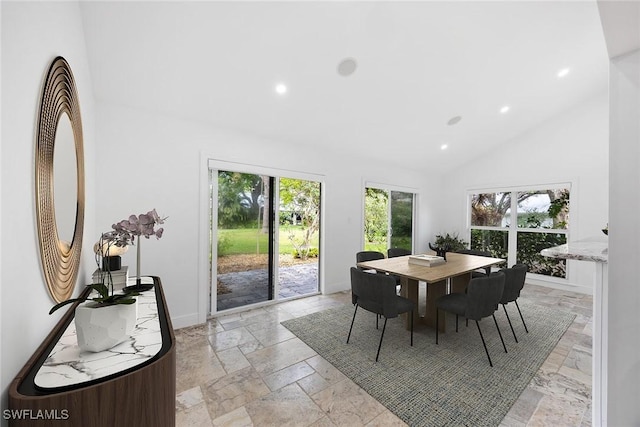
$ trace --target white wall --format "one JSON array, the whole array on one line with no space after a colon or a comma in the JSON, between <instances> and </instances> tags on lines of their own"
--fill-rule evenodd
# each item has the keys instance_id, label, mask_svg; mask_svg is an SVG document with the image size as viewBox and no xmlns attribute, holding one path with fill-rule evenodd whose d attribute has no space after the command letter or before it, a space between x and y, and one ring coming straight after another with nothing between
<instances>
[{"instance_id":1,"label":"white wall","mask_svg":"<svg viewBox=\"0 0 640 427\"><path fill-rule=\"evenodd\" d=\"M572 241L594 236L602 236L601 230L608 221L608 104L606 90L601 95L587 101L582 104L512 140L448 174L445 186L446 202L442 204L445 214L441 223L441 231L457 231L468 238L467 220L466 191L472 189L570 182L574 184L571 194L570 237ZM578 291L592 292L595 268L592 262L569 261L568 272L571 287Z\"/></svg>"},{"instance_id":2,"label":"white wall","mask_svg":"<svg viewBox=\"0 0 640 427\"><path fill-rule=\"evenodd\" d=\"M2 353L0 357L1 363L2 408L7 408L7 387L14 377L65 311L49 316L48 311L54 303L48 292L40 265L35 217L34 154L37 116L43 82L51 62L57 55L64 56L71 66L77 84L84 130L87 205L85 223L86 230L94 230L94 161L93 101L83 33L78 4L73 2L1 2L2 13L1 20L2 44L1 49L2 71L1 190L0 194L2 239L0 248L3 268L0 272ZM89 231L85 236L82 265L77 292L90 276L93 269L93 258L90 249L93 237Z\"/></svg>"},{"instance_id":3,"label":"white wall","mask_svg":"<svg viewBox=\"0 0 640 427\"><path fill-rule=\"evenodd\" d=\"M610 133L610 206L609 268L608 317L607 332L608 337L607 394L607 423L611 426L623 426L640 425L640 410L637 405L640 394L640 359L637 352L640 347L640 318L637 311L640 306L640 291L638 269L640 262L640 223L638 217L640 207L640 49L611 60L610 77L611 128Z\"/></svg>"},{"instance_id":4,"label":"white wall","mask_svg":"<svg viewBox=\"0 0 640 427\"><path fill-rule=\"evenodd\" d=\"M169 216L162 239L158 241L144 240L142 248L143 274L155 274L161 276L175 328L196 323L199 304L199 239L209 237L198 228L204 212L200 212L200 185L204 171L200 170L201 153L213 155L214 159L324 175L326 188L324 234L325 293L348 289L348 269L355 263L355 253L360 250L364 179L401 186L421 188L428 179L422 171L411 172L368 161L365 156L345 159L340 153L329 153L321 147L310 148L295 144L281 143L211 128L205 125L132 109L99 104L97 126L99 163L97 188L99 196L97 212L97 227L107 230L115 221L156 207L159 214ZM433 212L428 211L427 201L438 197L425 192L420 197L419 245L425 250ZM129 251L123 258L123 264L135 266L135 251Z\"/></svg>"}]
</instances>

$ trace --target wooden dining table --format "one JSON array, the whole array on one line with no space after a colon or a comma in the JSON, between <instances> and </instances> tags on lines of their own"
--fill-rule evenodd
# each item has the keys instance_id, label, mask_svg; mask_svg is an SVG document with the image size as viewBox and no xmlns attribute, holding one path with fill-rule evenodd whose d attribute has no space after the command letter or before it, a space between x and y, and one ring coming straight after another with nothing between
<instances>
[{"instance_id":1,"label":"wooden dining table","mask_svg":"<svg viewBox=\"0 0 640 427\"><path fill-rule=\"evenodd\" d=\"M505 259L455 253L446 253L446 262L435 266L426 266L409 263L409 256L395 257L357 263L357 266L366 269L370 269L400 277L401 295L413 301L416 305L414 312L414 322L421 322L435 328L436 322L436 299L450 292L463 292L471 279L471 273L476 270L504 263ZM424 318L419 315L419 281L426 282L426 312ZM439 323L440 332L445 332L445 321L443 316ZM405 315L405 322L408 330L410 324L408 315Z\"/></svg>"}]
</instances>

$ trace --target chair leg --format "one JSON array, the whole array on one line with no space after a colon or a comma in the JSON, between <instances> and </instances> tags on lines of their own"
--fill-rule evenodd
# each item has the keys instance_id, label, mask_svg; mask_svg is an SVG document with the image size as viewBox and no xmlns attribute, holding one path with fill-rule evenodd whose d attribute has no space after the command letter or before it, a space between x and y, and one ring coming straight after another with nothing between
<instances>
[{"instance_id":1,"label":"chair leg","mask_svg":"<svg viewBox=\"0 0 640 427\"><path fill-rule=\"evenodd\" d=\"M504 349L506 354L508 352L505 344L500 330L496 319L494 314L492 316L497 329L499 335Z\"/></svg>"},{"instance_id":2,"label":"chair leg","mask_svg":"<svg viewBox=\"0 0 640 427\"><path fill-rule=\"evenodd\" d=\"M438 340L439 322L439 310L440 309L436 308L436 345L438 344Z\"/></svg>"},{"instance_id":3,"label":"chair leg","mask_svg":"<svg viewBox=\"0 0 640 427\"><path fill-rule=\"evenodd\" d=\"M411 334L410 343L412 347L413 345L413 339L414 325L413 310L411 310L411 318L410 322L411 328Z\"/></svg>"},{"instance_id":4,"label":"chair leg","mask_svg":"<svg viewBox=\"0 0 640 427\"><path fill-rule=\"evenodd\" d=\"M479 323L476 319L476 323L485 351L487 356L491 367L493 367L493 366L488 350L484 339L479 325Z\"/></svg>"},{"instance_id":5,"label":"chair leg","mask_svg":"<svg viewBox=\"0 0 640 427\"><path fill-rule=\"evenodd\" d=\"M525 328L526 333L528 333L528 330L525 322L520 309L518 304L516 299L516 301L514 301L520 315L522 321Z\"/></svg>"},{"instance_id":6,"label":"chair leg","mask_svg":"<svg viewBox=\"0 0 640 427\"><path fill-rule=\"evenodd\" d=\"M514 336L515 342L518 343L518 340L511 322L506 309L506 305L504 304L502 304L504 311L511 329Z\"/></svg>"},{"instance_id":7,"label":"chair leg","mask_svg":"<svg viewBox=\"0 0 640 427\"><path fill-rule=\"evenodd\" d=\"M383 325L383 328L382 333L380 339L379 345L376 357L376 361L377 363L378 359L385 331L387 322L387 318L385 316L385 321Z\"/></svg>"},{"instance_id":8,"label":"chair leg","mask_svg":"<svg viewBox=\"0 0 640 427\"><path fill-rule=\"evenodd\" d=\"M348 336L346 343L348 344L349 342L350 337L355 319L358 306L357 302L355 305L354 313Z\"/></svg>"},{"instance_id":9,"label":"chair leg","mask_svg":"<svg viewBox=\"0 0 640 427\"><path fill-rule=\"evenodd\" d=\"M376 314L376 329L379 329L378 321L380 317L380 315L378 314Z\"/></svg>"}]
</instances>

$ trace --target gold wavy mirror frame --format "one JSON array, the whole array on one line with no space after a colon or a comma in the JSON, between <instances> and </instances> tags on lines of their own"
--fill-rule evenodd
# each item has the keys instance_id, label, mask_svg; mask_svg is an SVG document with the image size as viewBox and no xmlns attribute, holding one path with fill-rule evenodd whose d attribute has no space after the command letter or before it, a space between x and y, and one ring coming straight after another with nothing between
<instances>
[{"instance_id":1,"label":"gold wavy mirror frame","mask_svg":"<svg viewBox=\"0 0 640 427\"><path fill-rule=\"evenodd\" d=\"M83 234L85 203L83 137L79 103L74 78L69 65L63 57L56 57L50 66L43 90L38 121L35 160L36 214L41 260L45 278L50 294L57 303L70 298L74 290L79 268ZM61 119L70 121L74 143L77 186L68 190L76 200L75 218L72 241L68 242L60 239L56 218L54 190L54 154L57 130ZM55 188L59 198L61 190L64 195L64 189Z\"/></svg>"}]
</instances>

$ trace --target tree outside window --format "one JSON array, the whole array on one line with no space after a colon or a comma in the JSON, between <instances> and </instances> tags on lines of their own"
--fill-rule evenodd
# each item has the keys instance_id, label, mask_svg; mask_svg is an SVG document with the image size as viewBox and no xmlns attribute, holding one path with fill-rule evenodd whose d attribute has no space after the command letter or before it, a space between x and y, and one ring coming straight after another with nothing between
<instances>
[{"instance_id":1,"label":"tree outside window","mask_svg":"<svg viewBox=\"0 0 640 427\"><path fill-rule=\"evenodd\" d=\"M558 186L560 187L536 190L476 193L470 196L471 224L471 248L488 251L497 257L509 259L509 264L522 263L528 265L530 273L538 274L560 278L566 278L566 261L540 256L540 250L566 243L569 229L570 186Z\"/></svg>"}]
</instances>

